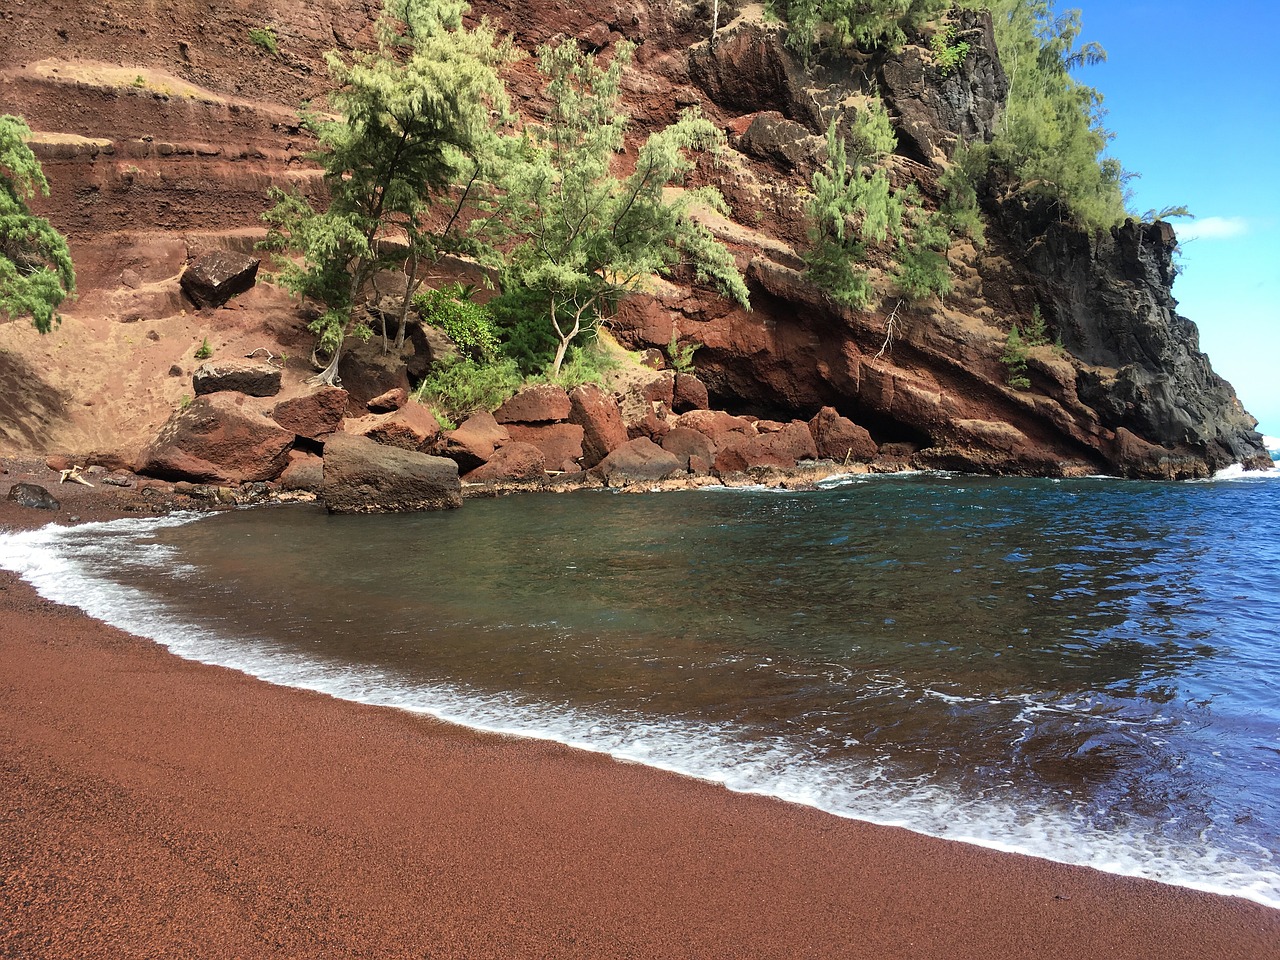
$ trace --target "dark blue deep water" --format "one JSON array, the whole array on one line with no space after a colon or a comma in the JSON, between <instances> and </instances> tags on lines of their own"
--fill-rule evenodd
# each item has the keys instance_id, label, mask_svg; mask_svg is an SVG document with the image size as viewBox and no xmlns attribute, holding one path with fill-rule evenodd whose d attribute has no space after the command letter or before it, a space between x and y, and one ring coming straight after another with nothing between
<instances>
[{"instance_id":1,"label":"dark blue deep water","mask_svg":"<svg viewBox=\"0 0 1280 960\"><path fill-rule=\"evenodd\" d=\"M641 496L588 493L472 502L451 514L335 518L313 509L276 509L0 535L0 564L21 571L46 594L167 644L180 654L339 696L426 712L474 726L550 738L860 818L1109 870L1238 894L1280 907L1280 484L1273 478L1174 484L912 476L861 479L809 493L721 490Z\"/></svg>"}]
</instances>

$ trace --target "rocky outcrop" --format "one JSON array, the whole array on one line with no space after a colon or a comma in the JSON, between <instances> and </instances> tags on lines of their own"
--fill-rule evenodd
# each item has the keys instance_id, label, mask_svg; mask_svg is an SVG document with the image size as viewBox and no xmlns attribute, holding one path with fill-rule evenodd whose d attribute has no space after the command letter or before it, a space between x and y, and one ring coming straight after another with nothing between
<instances>
[{"instance_id":1,"label":"rocky outcrop","mask_svg":"<svg viewBox=\"0 0 1280 960\"><path fill-rule=\"evenodd\" d=\"M1001 221L1014 243L1025 251L1019 262L1028 284L1068 352L1078 360L1077 392L1080 402L1095 411L1102 426L1115 433L1103 448L1112 467L1124 475L1156 478L1194 476L1266 455L1255 420L1244 411L1232 387L1214 372L1200 348L1197 326L1177 312L1172 290L1176 236L1173 226L1165 222L1142 224L1131 221L1109 232L1093 236L1058 222L1044 211L1018 204L1002 207ZM1119 438L1120 430L1153 448L1142 456L1132 441Z\"/></svg>"},{"instance_id":2,"label":"rocky outcrop","mask_svg":"<svg viewBox=\"0 0 1280 960\"><path fill-rule=\"evenodd\" d=\"M968 44L967 53L953 69L943 71L937 66L933 55L921 47L910 46L886 58L878 72L879 86L887 106L896 119L895 125L904 150L922 163L951 157L957 143L990 142L1008 90L1008 81L997 54L991 15L986 11L959 10L952 26L952 45Z\"/></svg>"},{"instance_id":3,"label":"rocky outcrop","mask_svg":"<svg viewBox=\"0 0 1280 960\"><path fill-rule=\"evenodd\" d=\"M199 483L240 483L271 480L278 477L288 462L288 452L294 441L294 434L282 428L242 394L222 392L198 398L185 409L177 412L161 430L153 443L142 455L136 472L168 480L184 480Z\"/></svg>"},{"instance_id":4,"label":"rocky outcrop","mask_svg":"<svg viewBox=\"0 0 1280 960\"><path fill-rule=\"evenodd\" d=\"M461 487L455 462L446 458L435 457L378 443L366 437L337 433L325 445L323 477L319 493L321 501L330 513L372 513L428 511L461 507Z\"/></svg>"}]
</instances>

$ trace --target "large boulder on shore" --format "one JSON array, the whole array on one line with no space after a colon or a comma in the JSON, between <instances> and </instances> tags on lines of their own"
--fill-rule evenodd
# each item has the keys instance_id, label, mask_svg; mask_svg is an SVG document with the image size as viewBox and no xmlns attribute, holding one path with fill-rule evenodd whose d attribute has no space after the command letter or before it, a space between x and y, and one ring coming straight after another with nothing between
<instances>
[{"instance_id":1,"label":"large boulder on shore","mask_svg":"<svg viewBox=\"0 0 1280 960\"><path fill-rule=\"evenodd\" d=\"M588 384L576 387L569 395L571 407L570 422L582 427L582 465L589 468L595 465L611 452L628 441L628 433L618 404L613 397L596 385Z\"/></svg>"},{"instance_id":2,"label":"large boulder on shore","mask_svg":"<svg viewBox=\"0 0 1280 960\"><path fill-rule=\"evenodd\" d=\"M250 289L255 285L260 261L244 254L226 250L215 250L201 257L184 270L179 280L182 289L198 307L217 307L224 304L233 297Z\"/></svg>"},{"instance_id":3,"label":"large boulder on shore","mask_svg":"<svg viewBox=\"0 0 1280 960\"><path fill-rule=\"evenodd\" d=\"M877 446L867 430L840 414L833 407L823 407L809 422L809 428L819 457L843 463L854 461L869 461L875 459L879 451Z\"/></svg>"},{"instance_id":4,"label":"large boulder on shore","mask_svg":"<svg viewBox=\"0 0 1280 960\"><path fill-rule=\"evenodd\" d=\"M26 508L56 511L60 509L60 502L50 494L48 490L42 486L36 484L20 482L12 485L7 495L8 500Z\"/></svg>"},{"instance_id":5,"label":"large boulder on shore","mask_svg":"<svg viewBox=\"0 0 1280 960\"><path fill-rule=\"evenodd\" d=\"M506 427L500 425L488 411L479 411L471 416L456 429L445 433L443 440L443 455L457 462L460 470L465 473L488 461L494 454L495 449L510 440L510 434Z\"/></svg>"},{"instance_id":6,"label":"large boulder on shore","mask_svg":"<svg viewBox=\"0 0 1280 960\"><path fill-rule=\"evenodd\" d=\"M319 493L320 499L330 513L372 513L429 511L460 507L462 503L457 464L452 460L380 444L366 437L337 432L325 445L323 475Z\"/></svg>"},{"instance_id":7,"label":"large boulder on shore","mask_svg":"<svg viewBox=\"0 0 1280 960\"><path fill-rule=\"evenodd\" d=\"M320 386L310 393L277 403L272 413L273 419L284 428L292 431L295 435L310 439L323 439L338 429L345 415L348 403L348 392L342 388L329 386Z\"/></svg>"},{"instance_id":8,"label":"large boulder on shore","mask_svg":"<svg viewBox=\"0 0 1280 960\"><path fill-rule=\"evenodd\" d=\"M502 404L493 414L499 424L522 423L526 424L556 422L568 420L571 413L571 405L568 395L564 389L554 384L544 383L525 388Z\"/></svg>"},{"instance_id":9,"label":"large boulder on shore","mask_svg":"<svg viewBox=\"0 0 1280 960\"><path fill-rule=\"evenodd\" d=\"M546 475L545 465L546 461L543 451L533 444L513 440L497 450L489 460L465 475L464 480L469 483L512 481L531 481L544 479Z\"/></svg>"},{"instance_id":10,"label":"large boulder on shore","mask_svg":"<svg viewBox=\"0 0 1280 960\"><path fill-rule=\"evenodd\" d=\"M425 452L435 444L441 433L440 425L431 410L424 405L415 401L410 401L392 413L376 414L353 420L347 420L343 428L346 433L366 436L379 443L404 449Z\"/></svg>"},{"instance_id":11,"label":"large boulder on shore","mask_svg":"<svg viewBox=\"0 0 1280 960\"><path fill-rule=\"evenodd\" d=\"M207 362L198 367L193 374L193 389L197 396L226 391L230 391L258 397L276 396L281 390L281 370L266 361L235 358Z\"/></svg>"},{"instance_id":12,"label":"large boulder on shore","mask_svg":"<svg viewBox=\"0 0 1280 960\"><path fill-rule=\"evenodd\" d=\"M552 471L575 472L581 469L579 462L583 456L584 429L573 423L548 423L531 425L511 424L508 428L512 441L533 445L541 451L545 459L546 468Z\"/></svg>"},{"instance_id":13,"label":"large boulder on shore","mask_svg":"<svg viewBox=\"0 0 1280 960\"><path fill-rule=\"evenodd\" d=\"M596 468L609 486L620 486L628 483L655 481L682 474L687 470L686 461L663 449L647 438L642 437L631 441L610 453Z\"/></svg>"},{"instance_id":14,"label":"large boulder on shore","mask_svg":"<svg viewBox=\"0 0 1280 960\"><path fill-rule=\"evenodd\" d=\"M272 480L280 474L288 463L288 453L296 435L276 424L242 394L223 392L199 397L185 409L173 415L161 429L155 441L142 453L137 472L167 480L207 483L238 483Z\"/></svg>"}]
</instances>

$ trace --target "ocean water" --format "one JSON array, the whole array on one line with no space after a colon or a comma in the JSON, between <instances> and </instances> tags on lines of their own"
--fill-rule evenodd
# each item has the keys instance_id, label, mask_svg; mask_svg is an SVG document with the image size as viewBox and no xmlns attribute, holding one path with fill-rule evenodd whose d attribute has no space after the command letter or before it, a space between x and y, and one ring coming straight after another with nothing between
<instances>
[{"instance_id":1,"label":"ocean water","mask_svg":"<svg viewBox=\"0 0 1280 960\"><path fill-rule=\"evenodd\" d=\"M937 475L848 478L811 493L716 489L645 496L588 493L469 502L460 512L390 517L331 517L311 508L267 509L0 534L0 565L19 572L45 595L165 644L182 656L239 669L270 681L433 715L478 728L545 738L858 818L948 838L1239 896L1280 907L1280 471L1183 484L995 479Z\"/></svg>"}]
</instances>

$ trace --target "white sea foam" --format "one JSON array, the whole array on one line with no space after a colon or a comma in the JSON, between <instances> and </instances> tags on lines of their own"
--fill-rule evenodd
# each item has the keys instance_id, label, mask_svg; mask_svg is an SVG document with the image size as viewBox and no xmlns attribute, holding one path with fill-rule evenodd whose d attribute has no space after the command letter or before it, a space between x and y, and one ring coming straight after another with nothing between
<instances>
[{"instance_id":1,"label":"white sea foam","mask_svg":"<svg viewBox=\"0 0 1280 960\"><path fill-rule=\"evenodd\" d=\"M1273 453L1280 451L1280 438L1264 435L1262 439L1267 450Z\"/></svg>"},{"instance_id":2,"label":"white sea foam","mask_svg":"<svg viewBox=\"0 0 1280 960\"><path fill-rule=\"evenodd\" d=\"M1057 802L1030 806L993 788L986 797L964 797L936 782L894 780L876 762L834 764L814 759L807 745L778 735L752 739L727 724L696 723L632 713L601 714L571 706L473 690L459 684L422 682L389 670L316 660L261 637L225 638L206 625L182 622L141 591L103 580L95 570L106 562L165 565L173 558L146 541L147 532L193 519L173 516L162 520L128 520L71 529L51 526L34 531L0 535L0 566L17 571L48 599L80 607L89 614L157 642L184 658L235 669L275 684L317 691L342 699L411 711L485 731L542 739L718 783L733 791L770 796L871 823L904 827L924 834L1244 898L1280 909L1280 868L1264 850L1252 864L1207 842L1192 848L1151 835L1127 834L1110 823L1095 826L1088 811L1065 793ZM1025 710L1068 709L1027 701ZM929 689L930 696L952 699L948 694Z\"/></svg>"}]
</instances>

